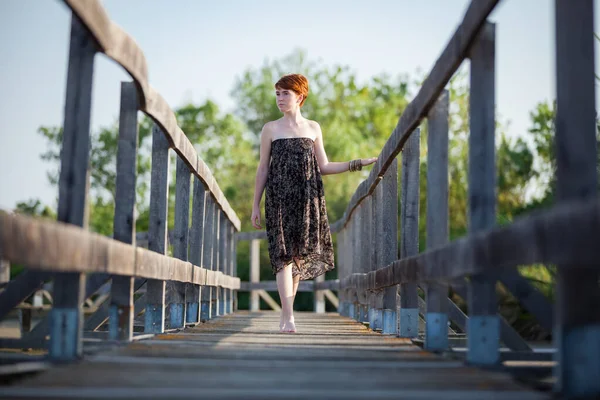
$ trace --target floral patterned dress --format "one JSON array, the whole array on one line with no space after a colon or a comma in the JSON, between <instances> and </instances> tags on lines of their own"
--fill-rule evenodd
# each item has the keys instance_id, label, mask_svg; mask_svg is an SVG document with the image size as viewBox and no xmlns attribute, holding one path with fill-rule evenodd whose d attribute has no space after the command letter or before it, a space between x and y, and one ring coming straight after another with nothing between
<instances>
[{"instance_id":1,"label":"floral patterned dress","mask_svg":"<svg viewBox=\"0 0 600 400\"><path fill-rule=\"evenodd\" d=\"M265 207L266 228L268 239L268 249L273 273L277 274L282 268L292 263L292 275L304 280L312 279L334 268L334 253L327 215L322 179L314 148L314 140L306 137L277 139L273 141L271 147L271 160L266 184Z\"/></svg>"}]
</instances>

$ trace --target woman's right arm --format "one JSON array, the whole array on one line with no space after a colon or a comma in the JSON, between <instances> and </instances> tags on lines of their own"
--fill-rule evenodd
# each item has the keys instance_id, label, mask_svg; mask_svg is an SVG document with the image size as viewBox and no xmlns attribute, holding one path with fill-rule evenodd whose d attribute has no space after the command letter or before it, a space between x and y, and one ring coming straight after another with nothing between
<instances>
[{"instance_id":1,"label":"woman's right arm","mask_svg":"<svg viewBox=\"0 0 600 400\"><path fill-rule=\"evenodd\" d=\"M251 220L254 228L258 229L262 229L261 222L260 204L266 183L270 161L271 139L271 133L269 127L269 123L266 123L261 132L260 143L260 158L256 173L255 184L255 188Z\"/></svg>"}]
</instances>

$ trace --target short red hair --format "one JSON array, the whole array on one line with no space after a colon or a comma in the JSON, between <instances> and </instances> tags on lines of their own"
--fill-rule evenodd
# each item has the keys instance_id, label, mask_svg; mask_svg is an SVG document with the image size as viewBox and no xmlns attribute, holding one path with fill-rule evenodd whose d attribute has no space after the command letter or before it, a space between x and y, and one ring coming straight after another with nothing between
<instances>
[{"instance_id":1,"label":"short red hair","mask_svg":"<svg viewBox=\"0 0 600 400\"><path fill-rule=\"evenodd\" d=\"M287 74L280 78L275 85L276 89L288 90L292 90L298 95L303 95L303 98L300 104L300 108L303 105L308 95L309 89L309 85L308 81L306 77L300 74Z\"/></svg>"}]
</instances>

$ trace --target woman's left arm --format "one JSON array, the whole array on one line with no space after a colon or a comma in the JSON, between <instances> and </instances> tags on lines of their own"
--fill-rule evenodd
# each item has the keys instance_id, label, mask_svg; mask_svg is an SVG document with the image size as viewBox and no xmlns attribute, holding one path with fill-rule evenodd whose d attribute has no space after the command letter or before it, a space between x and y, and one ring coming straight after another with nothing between
<instances>
[{"instance_id":1,"label":"woman's left arm","mask_svg":"<svg viewBox=\"0 0 600 400\"><path fill-rule=\"evenodd\" d=\"M350 162L330 162L327 157L324 147L321 128L319 124L314 121L314 129L316 130L315 147L316 156L319 164L319 168L322 175L328 175L337 174L349 171L350 166ZM362 166L367 166L377 161L377 157L371 157L373 158L361 159Z\"/></svg>"}]
</instances>

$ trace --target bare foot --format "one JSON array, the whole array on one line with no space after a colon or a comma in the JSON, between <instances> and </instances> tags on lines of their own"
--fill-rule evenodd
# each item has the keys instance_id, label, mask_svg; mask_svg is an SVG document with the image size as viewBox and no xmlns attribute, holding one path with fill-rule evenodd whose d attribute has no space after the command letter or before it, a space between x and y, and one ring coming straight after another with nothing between
<instances>
[{"instance_id":1,"label":"bare foot","mask_svg":"<svg viewBox=\"0 0 600 400\"><path fill-rule=\"evenodd\" d=\"M283 333L294 333L296 332L296 328L294 319L293 316L290 320L286 321L280 329L280 332Z\"/></svg>"}]
</instances>

